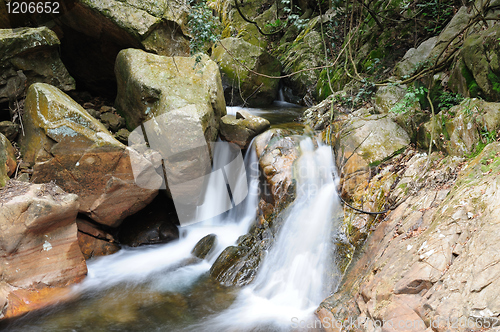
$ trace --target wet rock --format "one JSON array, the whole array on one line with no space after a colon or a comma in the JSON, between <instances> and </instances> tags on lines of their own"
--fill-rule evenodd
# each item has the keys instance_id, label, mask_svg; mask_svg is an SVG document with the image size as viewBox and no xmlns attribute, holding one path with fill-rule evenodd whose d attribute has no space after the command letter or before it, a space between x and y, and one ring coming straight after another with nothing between
<instances>
[{"instance_id":1,"label":"wet rock","mask_svg":"<svg viewBox=\"0 0 500 332\"><path fill-rule=\"evenodd\" d=\"M130 135L130 133L127 129L123 128L120 128L116 133L114 137L119 141L124 144L128 144L128 140Z\"/></svg>"},{"instance_id":2,"label":"wet rock","mask_svg":"<svg viewBox=\"0 0 500 332\"><path fill-rule=\"evenodd\" d=\"M229 142L237 144L242 149L246 149L254 137L268 129L270 126L270 122L263 118L251 114L241 109L236 115L226 115L221 118L221 123L220 134L223 139Z\"/></svg>"},{"instance_id":3,"label":"wet rock","mask_svg":"<svg viewBox=\"0 0 500 332\"><path fill-rule=\"evenodd\" d=\"M38 304L34 300L32 305L30 297L46 288L53 286L64 286L81 281L87 272L86 264L78 245L76 219L78 211L78 197L73 194L68 194L54 184L29 184L15 181L11 181L8 185L0 190L0 203L2 207L0 211L0 249L1 263L0 282L8 287L7 292L0 292L4 296L7 293L14 294L15 289L26 290L25 297L7 296L7 305L12 308L8 315L14 316L29 310ZM1 303L6 303L4 297Z\"/></svg>"},{"instance_id":4,"label":"wet rock","mask_svg":"<svg viewBox=\"0 0 500 332\"><path fill-rule=\"evenodd\" d=\"M58 89L50 85L38 83L29 87L23 119L25 134L21 139L20 143L23 160L34 165L32 181L36 183L55 181L67 192L75 193L79 196L80 212L88 215L97 222L112 227L118 226L124 218L142 209L155 197L158 191L152 188L160 186L161 180L151 163L142 156L115 140L99 121L90 116L83 108ZM143 177L145 183L152 183L148 190L135 184ZM131 158L134 163L133 168Z\"/></svg>"},{"instance_id":5,"label":"wet rock","mask_svg":"<svg viewBox=\"0 0 500 332\"><path fill-rule=\"evenodd\" d=\"M107 1L91 0L79 0L60 7L62 14L57 22L64 34L65 41L62 45L62 52L65 56L65 62L80 84L89 90L101 93L109 91L111 96L117 87L114 72L115 59L119 51L126 48L132 48L143 49L149 52L169 56L189 56L188 26L187 26L189 7L184 1L161 0L156 2L128 0L124 1L116 0Z\"/></svg>"},{"instance_id":6,"label":"wet rock","mask_svg":"<svg viewBox=\"0 0 500 332\"><path fill-rule=\"evenodd\" d=\"M274 205L275 210L281 204L293 200L294 194L293 177L292 170L293 162L298 158L299 154L296 137L286 136L290 133L286 130L276 129L271 129L257 137L255 141L256 151L259 158L259 165L265 179L264 187L262 193L264 200Z\"/></svg>"},{"instance_id":7,"label":"wet rock","mask_svg":"<svg viewBox=\"0 0 500 332\"><path fill-rule=\"evenodd\" d=\"M203 238L196 244L191 253L196 257L203 259L212 252L217 243L217 236L214 234L209 234Z\"/></svg>"},{"instance_id":8,"label":"wet rock","mask_svg":"<svg viewBox=\"0 0 500 332\"><path fill-rule=\"evenodd\" d=\"M20 130L20 125L9 121L3 121L1 122L0 123L0 133L4 135L9 141L14 142Z\"/></svg>"},{"instance_id":9,"label":"wet rock","mask_svg":"<svg viewBox=\"0 0 500 332\"><path fill-rule=\"evenodd\" d=\"M112 235L100 229L95 225L83 219L77 219L76 221L78 229L78 242L85 259L87 260L93 257L103 256L112 254L118 251L120 247Z\"/></svg>"},{"instance_id":10,"label":"wet rock","mask_svg":"<svg viewBox=\"0 0 500 332\"><path fill-rule=\"evenodd\" d=\"M208 173L211 167L210 152L207 145L216 140L219 127L220 117L226 114L225 104L218 66L205 55L198 63L194 57L164 57L132 49L120 51L116 63L116 71L118 83L118 93L115 104L118 111L126 120L128 128L132 130L129 140L131 146L135 144L144 146L147 139L151 148L159 152L163 157L169 192L181 202L187 204L198 202L204 175ZM146 134L142 131L141 123L144 127Z\"/></svg>"},{"instance_id":11,"label":"wet rock","mask_svg":"<svg viewBox=\"0 0 500 332\"><path fill-rule=\"evenodd\" d=\"M17 100L26 93L25 88L36 82L49 83L65 91L71 90L75 88L75 81L69 74L59 57L58 50L60 43L55 33L46 27L28 28L6 29L0 30L0 66L2 69L0 76L0 103Z\"/></svg>"},{"instance_id":12,"label":"wet rock","mask_svg":"<svg viewBox=\"0 0 500 332\"><path fill-rule=\"evenodd\" d=\"M14 174L17 166L17 161L15 155L15 151L9 140L2 134L0 132L0 187L3 187L8 182L10 177Z\"/></svg>"},{"instance_id":13,"label":"wet rock","mask_svg":"<svg viewBox=\"0 0 500 332\"><path fill-rule=\"evenodd\" d=\"M129 217L125 220L120 228L118 236L120 243L130 246L135 247L142 245L162 243L167 243L179 238L179 231L177 226L179 223L173 202L164 194L160 194L147 207L135 214Z\"/></svg>"},{"instance_id":14,"label":"wet rock","mask_svg":"<svg viewBox=\"0 0 500 332\"><path fill-rule=\"evenodd\" d=\"M99 116L101 121L107 129L113 132L117 132L121 128L125 127L125 120L119 115L114 113L108 112L107 113L103 113Z\"/></svg>"},{"instance_id":15,"label":"wet rock","mask_svg":"<svg viewBox=\"0 0 500 332\"><path fill-rule=\"evenodd\" d=\"M219 43L225 46L218 45L213 49L212 57L219 65L221 72L225 98L228 105L238 105L245 104L251 107L260 107L269 105L276 99L278 91L279 80L256 75L246 69L234 64L234 61L226 49L237 59L243 63L249 68L254 71L271 76L279 76L281 72L281 66L279 61L268 53L265 49L251 44L242 39L231 37L223 39Z\"/></svg>"},{"instance_id":16,"label":"wet rock","mask_svg":"<svg viewBox=\"0 0 500 332\"><path fill-rule=\"evenodd\" d=\"M222 252L212 266L210 270L210 275L216 279L220 281L225 280L226 275L230 269L232 269L241 259L245 257L249 250L249 247L229 246Z\"/></svg>"}]
</instances>

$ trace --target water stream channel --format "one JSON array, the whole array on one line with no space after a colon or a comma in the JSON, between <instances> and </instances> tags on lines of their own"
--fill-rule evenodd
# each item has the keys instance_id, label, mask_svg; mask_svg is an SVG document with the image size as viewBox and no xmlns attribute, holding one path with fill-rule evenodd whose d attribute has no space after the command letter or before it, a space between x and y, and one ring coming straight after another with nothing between
<instances>
[{"instance_id":1,"label":"water stream channel","mask_svg":"<svg viewBox=\"0 0 500 332\"><path fill-rule=\"evenodd\" d=\"M281 213L284 221L253 282L245 287L224 287L209 277L209 269L222 251L247 232L256 218L259 184L258 168L252 166L258 162L255 149L250 146L245 157L245 163L249 194L243 202L223 215L181 228L179 240L167 244L123 249L112 255L88 260L88 277L81 283L72 288L76 300L41 311L30 313L19 319L9 322L4 331L56 332L141 331L294 331L298 321L313 319L313 313L319 304L335 288L328 276L336 268L332 253L334 236L338 228L336 215L340 210L336 189L336 173L331 148L308 137L302 137L300 143L301 154L294 167L294 177L297 182L296 200ZM272 109L245 109L252 113L269 119L274 127L288 128L300 132L300 125L290 123L305 109L281 102ZM209 233L217 235L216 249L204 260L193 257L191 251L197 242ZM219 150L215 152L214 167L228 159L228 151ZM219 196L218 188L209 186L205 195L212 198ZM228 113L235 113L239 108L228 108Z\"/></svg>"}]
</instances>

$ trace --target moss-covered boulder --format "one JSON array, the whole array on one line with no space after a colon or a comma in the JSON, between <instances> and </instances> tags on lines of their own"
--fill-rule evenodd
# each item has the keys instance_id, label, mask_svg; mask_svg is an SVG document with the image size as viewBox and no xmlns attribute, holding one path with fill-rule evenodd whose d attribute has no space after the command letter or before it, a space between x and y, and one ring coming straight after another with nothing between
<instances>
[{"instance_id":1,"label":"moss-covered boulder","mask_svg":"<svg viewBox=\"0 0 500 332\"><path fill-rule=\"evenodd\" d=\"M318 16L310 20L310 21L303 31L301 31L293 41L282 43L278 49L274 52L278 57L283 65L283 73L288 74L301 70L317 67L325 64L323 42L320 31L320 19L327 21L326 17L322 18ZM320 70L307 70L286 79L284 84L290 88L293 95L303 98L309 92L309 98L317 99L318 95L323 95L322 91L317 92L316 85L320 76ZM326 76L322 76L324 81ZM323 89L329 89L327 86ZM325 95L329 95L330 92Z\"/></svg>"},{"instance_id":2,"label":"moss-covered boulder","mask_svg":"<svg viewBox=\"0 0 500 332\"><path fill-rule=\"evenodd\" d=\"M270 126L270 122L263 118L251 114L241 109L236 115L226 115L221 120L221 130L220 134L223 139L227 141L238 145L242 149L246 149L254 137L268 129Z\"/></svg>"},{"instance_id":3,"label":"moss-covered boulder","mask_svg":"<svg viewBox=\"0 0 500 332\"><path fill-rule=\"evenodd\" d=\"M480 96L489 101L496 101L500 100L500 45L498 41L500 37L500 26L494 25L488 29L468 36L461 51L462 62L457 64L452 76L453 80L458 82L451 87L456 91L473 97Z\"/></svg>"},{"instance_id":4,"label":"moss-covered boulder","mask_svg":"<svg viewBox=\"0 0 500 332\"><path fill-rule=\"evenodd\" d=\"M387 114L396 104L402 100L406 93L406 86L404 85L399 86L393 85L391 86L385 86L378 89L374 97L374 108L378 113Z\"/></svg>"},{"instance_id":5,"label":"moss-covered boulder","mask_svg":"<svg viewBox=\"0 0 500 332\"><path fill-rule=\"evenodd\" d=\"M427 122L429 119L429 113L423 112L421 109L418 103L412 107L408 108L403 112L399 113L392 113L391 118L402 128L407 132L409 136L412 143L416 143L417 142L421 124Z\"/></svg>"},{"instance_id":6,"label":"moss-covered boulder","mask_svg":"<svg viewBox=\"0 0 500 332\"><path fill-rule=\"evenodd\" d=\"M479 99L474 98L472 99L466 99L460 104L441 112L421 125L418 132L417 143L418 147L428 149L431 138L431 133L434 132L433 139L433 147L454 156L471 156L481 152L484 146L496 140L500 126L500 103L489 102Z\"/></svg>"},{"instance_id":7,"label":"moss-covered boulder","mask_svg":"<svg viewBox=\"0 0 500 332\"><path fill-rule=\"evenodd\" d=\"M244 20L237 10L233 0L211 0L206 3L216 12L219 17L223 27L222 38L234 37L238 37L256 46L266 48L268 44L268 37L259 32L257 26ZM246 18L255 22L263 32L267 33L272 32L274 28L269 25L275 21L277 16L277 11L276 2L269 0L257 1L259 0L248 0L250 1L239 2L239 6L240 10Z\"/></svg>"},{"instance_id":8,"label":"moss-covered boulder","mask_svg":"<svg viewBox=\"0 0 500 332\"><path fill-rule=\"evenodd\" d=\"M112 95L116 86L114 74L114 67L116 56L121 49L132 47L167 56L189 56L189 34L187 26L189 7L185 1L175 0L146 1L140 0L77 0L70 4L61 6L63 14L57 21L64 34L65 39L62 48L67 60L67 66L77 79L80 85L90 90L102 93L103 88Z\"/></svg>"},{"instance_id":9,"label":"moss-covered boulder","mask_svg":"<svg viewBox=\"0 0 500 332\"><path fill-rule=\"evenodd\" d=\"M116 140L112 136L100 122L91 116L78 104L57 88L47 84L35 83L28 90L23 118L24 135L20 137L20 144L23 160L33 165L32 183L45 183L54 181L67 192L77 194L79 198L80 212L88 215L97 222L112 227L118 226L124 218L142 209L155 197L158 191L139 187L136 183L141 179L158 189L162 179L157 175L151 162ZM131 157L135 162L132 170Z\"/></svg>"},{"instance_id":10,"label":"moss-covered boulder","mask_svg":"<svg viewBox=\"0 0 500 332\"><path fill-rule=\"evenodd\" d=\"M16 100L24 95L26 87L34 83L39 82L52 84L62 90L67 91L75 88L75 81L69 74L61 60L58 51L60 42L55 33L46 27L38 28L0 29L0 103L8 101Z\"/></svg>"},{"instance_id":11,"label":"moss-covered boulder","mask_svg":"<svg viewBox=\"0 0 500 332\"><path fill-rule=\"evenodd\" d=\"M271 78L255 74L255 72L271 76L279 76L281 73L281 66L279 61L268 53L265 49L249 43L242 39L231 37L221 40L213 50L212 57L220 66L224 88L224 94L228 105L237 105L244 104L254 107L259 107L269 105L277 98L279 82L279 79ZM245 65L245 67L240 64L240 62ZM238 60L236 62L233 57Z\"/></svg>"},{"instance_id":12,"label":"moss-covered boulder","mask_svg":"<svg viewBox=\"0 0 500 332\"><path fill-rule=\"evenodd\" d=\"M200 122L207 141L214 141L217 135L220 117L225 115L226 111L220 75L217 65L206 56L203 56L199 62L193 57L169 57L156 55L135 49L121 50L117 58L115 70L118 84L118 93L115 103L116 110L126 119L128 129L132 130L140 126L143 122L174 110L193 105L196 109L193 115L196 121Z\"/></svg>"},{"instance_id":13,"label":"moss-covered boulder","mask_svg":"<svg viewBox=\"0 0 500 332\"><path fill-rule=\"evenodd\" d=\"M10 177L14 174L17 166L17 163L15 155L15 151L9 140L2 134L0 132L0 187L3 187L8 182Z\"/></svg>"}]
</instances>

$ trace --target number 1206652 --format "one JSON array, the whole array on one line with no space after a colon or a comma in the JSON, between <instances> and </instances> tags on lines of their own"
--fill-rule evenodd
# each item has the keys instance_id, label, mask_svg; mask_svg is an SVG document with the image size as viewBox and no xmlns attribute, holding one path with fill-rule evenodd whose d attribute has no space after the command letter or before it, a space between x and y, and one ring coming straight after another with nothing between
<instances>
[{"instance_id":1,"label":"number 1206652","mask_svg":"<svg viewBox=\"0 0 500 332\"><path fill-rule=\"evenodd\" d=\"M7 12L10 14L24 14L28 13L32 14L37 13L42 14L40 13L53 14L59 14L59 9L60 5L59 2L23 2L12 1L6 2Z\"/></svg>"}]
</instances>

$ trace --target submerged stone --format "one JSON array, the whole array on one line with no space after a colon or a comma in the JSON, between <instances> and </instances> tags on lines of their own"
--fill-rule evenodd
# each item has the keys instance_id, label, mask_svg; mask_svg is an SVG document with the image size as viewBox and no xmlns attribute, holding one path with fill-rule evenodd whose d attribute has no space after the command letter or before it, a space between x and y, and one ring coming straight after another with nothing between
<instances>
[{"instance_id":1,"label":"submerged stone","mask_svg":"<svg viewBox=\"0 0 500 332\"><path fill-rule=\"evenodd\" d=\"M191 253L196 257L203 259L212 252L217 242L217 236L214 234L210 234L204 237L196 244Z\"/></svg>"}]
</instances>

